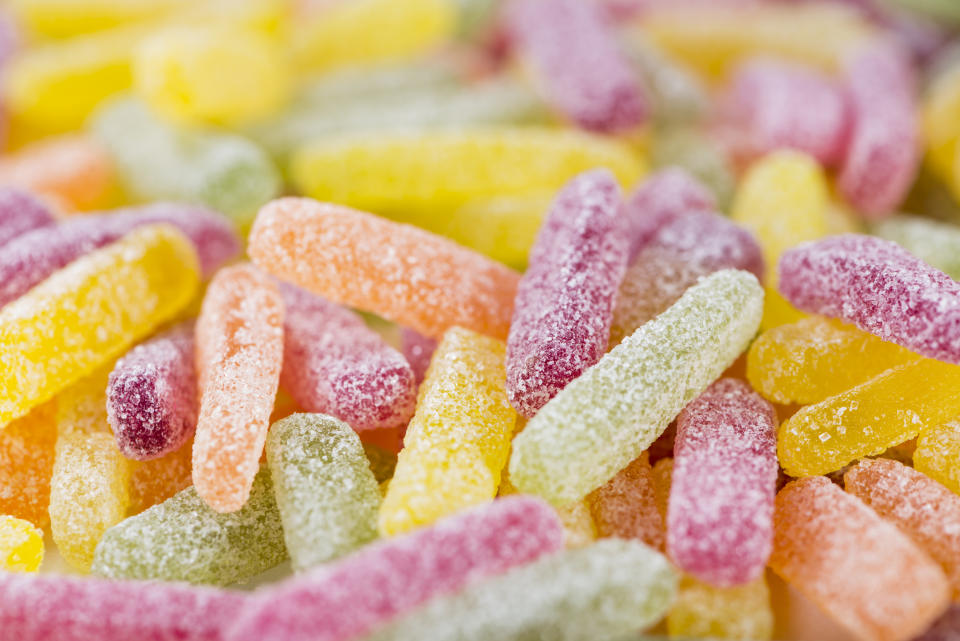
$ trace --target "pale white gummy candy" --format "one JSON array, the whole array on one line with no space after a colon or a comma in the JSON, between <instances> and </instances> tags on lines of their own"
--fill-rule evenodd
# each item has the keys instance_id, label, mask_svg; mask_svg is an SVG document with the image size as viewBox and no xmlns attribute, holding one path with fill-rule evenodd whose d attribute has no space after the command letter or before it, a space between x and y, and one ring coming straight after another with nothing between
<instances>
[{"instance_id":1,"label":"pale white gummy candy","mask_svg":"<svg viewBox=\"0 0 960 641\"><path fill-rule=\"evenodd\" d=\"M662 433L672 419L710 384L747 348L758 328L762 313L763 291L753 274L739 270L722 270L702 279L662 314L633 333L547 403L514 440L509 472L512 483L523 492L536 494L559 506L578 500L610 479L641 453Z\"/></svg>"}]
</instances>

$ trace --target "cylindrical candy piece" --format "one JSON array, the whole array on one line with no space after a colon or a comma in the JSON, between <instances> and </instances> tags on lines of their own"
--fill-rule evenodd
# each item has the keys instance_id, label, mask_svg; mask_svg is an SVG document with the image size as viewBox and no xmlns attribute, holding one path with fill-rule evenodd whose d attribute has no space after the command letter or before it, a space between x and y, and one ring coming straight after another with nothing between
<instances>
[{"instance_id":1,"label":"cylindrical candy piece","mask_svg":"<svg viewBox=\"0 0 960 641\"><path fill-rule=\"evenodd\" d=\"M960 459L960 421L953 419L942 423L923 427L918 436L915 450L913 454L913 462L915 469L936 480L956 493L960 495L960 466L956 466L956 461Z\"/></svg>"},{"instance_id":2,"label":"cylindrical candy piece","mask_svg":"<svg viewBox=\"0 0 960 641\"><path fill-rule=\"evenodd\" d=\"M433 337L439 337L450 327L456 325L502 339L506 338L519 276L516 272L440 237L410 226L397 224L369 214L304 198L285 198L271 202L261 210L250 235L249 254L257 265L280 278L301 286L332 301L373 312Z\"/></svg>"},{"instance_id":3,"label":"cylindrical candy piece","mask_svg":"<svg viewBox=\"0 0 960 641\"><path fill-rule=\"evenodd\" d=\"M448 518L409 534L372 544L335 563L319 567L287 582L265 588L253 596L244 613L227 632L227 638L236 641L257 641L270 637L290 641L343 641L356 638L440 595L456 592L467 584L563 549L563 532L551 507L531 497L507 497Z\"/></svg>"},{"instance_id":4,"label":"cylindrical candy piece","mask_svg":"<svg viewBox=\"0 0 960 641\"><path fill-rule=\"evenodd\" d=\"M350 426L334 418L320 414L295 414L273 424L267 438L266 451L287 548L296 571L337 558L377 538L377 515L381 500L380 490L358 437Z\"/></svg>"},{"instance_id":5,"label":"cylindrical candy piece","mask_svg":"<svg viewBox=\"0 0 960 641\"><path fill-rule=\"evenodd\" d=\"M52 400L34 408L26 415L12 422L0 431L0 514L11 515L28 521L41 528L49 523L49 505L50 483L55 455L56 434L56 400Z\"/></svg>"},{"instance_id":6,"label":"cylindrical candy piece","mask_svg":"<svg viewBox=\"0 0 960 641\"><path fill-rule=\"evenodd\" d=\"M382 535L394 535L429 523L467 507L493 499L500 484L500 475L507 461L517 416L506 397L504 360L505 346L502 342L455 326L447 331L434 354L425 379L420 388L417 410L407 429L402 450L379 515L379 528Z\"/></svg>"},{"instance_id":7,"label":"cylindrical candy piece","mask_svg":"<svg viewBox=\"0 0 960 641\"><path fill-rule=\"evenodd\" d=\"M870 226L870 230L873 234L896 243L928 264L942 271L955 280L960 279L960 226L917 216L896 215Z\"/></svg>"},{"instance_id":8,"label":"cylindrical candy piece","mask_svg":"<svg viewBox=\"0 0 960 641\"><path fill-rule=\"evenodd\" d=\"M680 580L676 597L667 616L667 629L671 638L748 640L753 641L769 641L774 631L774 616L771 606L771 596L766 577L762 576L744 585L720 588L698 580L691 576L683 576Z\"/></svg>"},{"instance_id":9,"label":"cylindrical candy piece","mask_svg":"<svg viewBox=\"0 0 960 641\"><path fill-rule=\"evenodd\" d=\"M0 246L4 245L14 238L32 230L53 225L55 221L53 215L48 206L30 192L16 188L6 187L0 187Z\"/></svg>"},{"instance_id":10,"label":"cylindrical candy piece","mask_svg":"<svg viewBox=\"0 0 960 641\"><path fill-rule=\"evenodd\" d=\"M531 251L529 267L520 279L507 343L506 382L510 403L524 416L531 417L572 380L598 361L606 352L615 298L626 267L627 241L620 215L620 190L613 175L605 170L595 170L580 175L567 184L556 197Z\"/></svg>"},{"instance_id":11,"label":"cylindrical candy piece","mask_svg":"<svg viewBox=\"0 0 960 641\"><path fill-rule=\"evenodd\" d=\"M274 282L251 265L245 264L222 269L209 285L196 326L196 367L199 381L200 403L193 454L193 480L198 495L216 512L235 512L245 504L258 468L278 387L283 355L283 300Z\"/></svg>"},{"instance_id":12,"label":"cylindrical candy piece","mask_svg":"<svg viewBox=\"0 0 960 641\"><path fill-rule=\"evenodd\" d=\"M653 548L662 551L665 544L665 524L657 507L654 486L653 473L648 453L644 452L610 480L587 496L587 502L599 537L611 537L639 540Z\"/></svg>"},{"instance_id":13,"label":"cylindrical candy piece","mask_svg":"<svg viewBox=\"0 0 960 641\"><path fill-rule=\"evenodd\" d=\"M0 514L0 570L5 573L20 572L36 572L41 564L44 555L43 532L28 521L10 516ZM4 617L0 616L1 623Z\"/></svg>"},{"instance_id":14,"label":"cylindrical candy piece","mask_svg":"<svg viewBox=\"0 0 960 641\"><path fill-rule=\"evenodd\" d=\"M519 490L540 495L559 506L579 499L610 479L649 446L684 406L696 397L745 350L760 323L763 293L754 276L744 271L724 270L707 277L690 289L668 310L632 334L545 405L514 440L510 466L510 477Z\"/></svg>"}]
</instances>

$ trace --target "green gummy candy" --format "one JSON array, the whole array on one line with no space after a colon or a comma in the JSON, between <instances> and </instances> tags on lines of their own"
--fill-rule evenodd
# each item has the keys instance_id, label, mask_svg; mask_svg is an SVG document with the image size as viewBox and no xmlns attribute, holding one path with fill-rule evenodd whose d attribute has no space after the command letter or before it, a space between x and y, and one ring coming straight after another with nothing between
<instances>
[{"instance_id":1,"label":"green gummy candy","mask_svg":"<svg viewBox=\"0 0 960 641\"><path fill-rule=\"evenodd\" d=\"M326 415L301 413L292 415L273 424L268 434L266 448L268 464L274 480L274 491L283 525L286 544L295 570L300 570L344 555L377 537L377 517L381 501L379 487L358 436L346 423Z\"/></svg>"},{"instance_id":2,"label":"green gummy candy","mask_svg":"<svg viewBox=\"0 0 960 641\"><path fill-rule=\"evenodd\" d=\"M264 466L256 476L247 504L237 512L224 514L213 511L197 494L193 487L187 488L169 499L119 523L106 531L96 549L92 570L93 574L113 578L182 581L200 584L226 585L246 580L286 560L287 556L280 517L275 500L269 471Z\"/></svg>"},{"instance_id":3,"label":"green gummy candy","mask_svg":"<svg viewBox=\"0 0 960 641\"><path fill-rule=\"evenodd\" d=\"M536 494L559 506L573 503L604 483L643 452L664 430L677 413L716 379L747 347L757 331L762 314L763 292L754 275L740 270L722 270L702 279L661 315L643 325L547 403L514 440L508 476L521 492Z\"/></svg>"},{"instance_id":4,"label":"green gummy candy","mask_svg":"<svg viewBox=\"0 0 960 641\"><path fill-rule=\"evenodd\" d=\"M930 265L942 271L955 280L960 279L960 227L951 224L913 216L897 215L872 225L870 230L873 234L896 243Z\"/></svg>"}]
</instances>

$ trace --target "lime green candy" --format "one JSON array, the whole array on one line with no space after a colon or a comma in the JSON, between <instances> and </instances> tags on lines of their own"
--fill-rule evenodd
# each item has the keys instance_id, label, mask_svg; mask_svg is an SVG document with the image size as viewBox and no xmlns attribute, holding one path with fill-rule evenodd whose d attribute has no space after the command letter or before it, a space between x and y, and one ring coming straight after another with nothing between
<instances>
[{"instance_id":1,"label":"lime green candy","mask_svg":"<svg viewBox=\"0 0 960 641\"><path fill-rule=\"evenodd\" d=\"M284 529L284 535L294 569L298 570L342 556L377 537L377 517L381 500L379 488L358 436L346 423L322 414L295 414L272 424L266 444L267 460L274 482L274 491Z\"/></svg>"},{"instance_id":2,"label":"lime green candy","mask_svg":"<svg viewBox=\"0 0 960 641\"><path fill-rule=\"evenodd\" d=\"M925 262L945 273L955 280L960 278L960 226L914 216L896 215L871 226L870 231L881 238L893 241Z\"/></svg>"},{"instance_id":3,"label":"lime green candy","mask_svg":"<svg viewBox=\"0 0 960 641\"><path fill-rule=\"evenodd\" d=\"M607 481L645 450L664 430L677 413L716 379L747 347L757 331L762 314L763 292L753 274L738 270L723 270L701 280L658 317L643 325L547 403L514 440L509 470L510 479L520 491L539 495L557 506L577 501Z\"/></svg>"}]
</instances>

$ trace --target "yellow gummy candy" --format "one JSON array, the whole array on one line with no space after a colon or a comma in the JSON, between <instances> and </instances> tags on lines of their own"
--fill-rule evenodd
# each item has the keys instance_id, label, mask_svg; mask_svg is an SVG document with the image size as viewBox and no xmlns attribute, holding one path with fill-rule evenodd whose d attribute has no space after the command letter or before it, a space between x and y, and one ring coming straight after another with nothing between
<instances>
[{"instance_id":1,"label":"yellow gummy candy","mask_svg":"<svg viewBox=\"0 0 960 641\"><path fill-rule=\"evenodd\" d=\"M30 33L46 37L63 38L111 28L130 23L156 19L190 4L191 0L11 0L10 5L19 21Z\"/></svg>"},{"instance_id":2,"label":"yellow gummy candy","mask_svg":"<svg viewBox=\"0 0 960 641\"><path fill-rule=\"evenodd\" d=\"M0 571L15 572L37 572L44 556L43 532L29 522L12 516L0 515Z\"/></svg>"},{"instance_id":3,"label":"yellow gummy candy","mask_svg":"<svg viewBox=\"0 0 960 641\"><path fill-rule=\"evenodd\" d=\"M152 225L135 230L117 242L83 256L0 310L0 360L4 365L0 378L0 425L5 425L89 373L98 366L119 355L134 342L173 316L190 301L199 284L198 259L190 241L177 230L167 225Z\"/></svg>"},{"instance_id":4,"label":"yellow gummy candy","mask_svg":"<svg viewBox=\"0 0 960 641\"><path fill-rule=\"evenodd\" d=\"M922 106L922 129L927 150L927 163L936 174L952 185L952 179L958 138L960 138L960 121L956 118L960 110L960 65L956 65L936 78L927 92L926 98Z\"/></svg>"},{"instance_id":5,"label":"yellow gummy candy","mask_svg":"<svg viewBox=\"0 0 960 641\"><path fill-rule=\"evenodd\" d=\"M395 535L423 525L472 505L488 501L496 496L501 474L508 457L517 415L508 402L505 389L505 343L461 328L455 327L446 332L435 353L420 389L416 412L408 427L393 478L390 483L379 514L379 529L382 535Z\"/></svg>"},{"instance_id":6,"label":"yellow gummy candy","mask_svg":"<svg viewBox=\"0 0 960 641\"><path fill-rule=\"evenodd\" d=\"M771 608L769 588L764 576L744 585L722 588L711 586L685 574L681 579L676 598L667 618L667 627L671 637L705 638L750 641L765 641L771 638L773 631L773 613Z\"/></svg>"},{"instance_id":7,"label":"yellow gummy candy","mask_svg":"<svg viewBox=\"0 0 960 641\"><path fill-rule=\"evenodd\" d=\"M470 202L452 212L445 229L436 230L463 245L517 269L525 269L529 251L535 240L554 195L545 193L511 197L498 197Z\"/></svg>"},{"instance_id":8,"label":"yellow gummy candy","mask_svg":"<svg viewBox=\"0 0 960 641\"><path fill-rule=\"evenodd\" d=\"M848 391L801 409L781 425L778 436L778 457L785 472L794 477L824 474L838 470L855 459L879 454L888 448L916 437L920 431L944 423L960 414L960 396L955 392L960 386L960 366L923 358L893 368Z\"/></svg>"},{"instance_id":9,"label":"yellow gummy candy","mask_svg":"<svg viewBox=\"0 0 960 641\"><path fill-rule=\"evenodd\" d=\"M819 402L848 390L895 366L921 358L908 350L837 320L814 316L767 330L756 339L749 350L747 360L747 376L752 386L767 399L782 404L810 404Z\"/></svg>"},{"instance_id":10,"label":"yellow gummy candy","mask_svg":"<svg viewBox=\"0 0 960 641\"><path fill-rule=\"evenodd\" d=\"M946 422L926 427L922 429L918 437L912 459L914 468L944 485L954 492L960 494L960 439L960 421L951 420Z\"/></svg>"}]
</instances>

